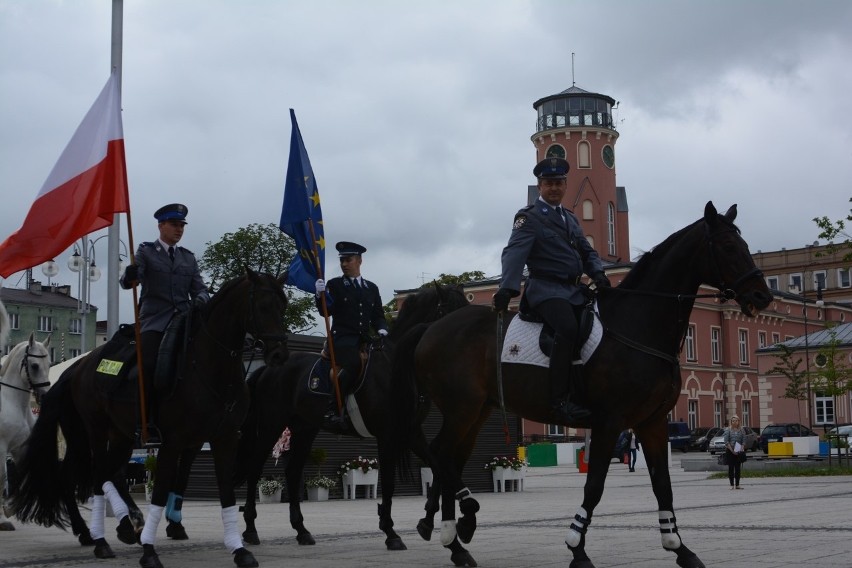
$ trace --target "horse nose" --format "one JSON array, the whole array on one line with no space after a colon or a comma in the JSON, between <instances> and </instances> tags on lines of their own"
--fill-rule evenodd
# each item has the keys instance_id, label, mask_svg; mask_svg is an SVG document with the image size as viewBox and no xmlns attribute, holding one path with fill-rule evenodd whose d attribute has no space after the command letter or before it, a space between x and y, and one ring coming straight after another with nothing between
<instances>
[{"instance_id":1,"label":"horse nose","mask_svg":"<svg viewBox=\"0 0 852 568\"><path fill-rule=\"evenodd\" d=\"M762 309L769 305L772 301L773 297L771 293L758 290L753 293L754 304Z\"/></svg>"}]
</instances>

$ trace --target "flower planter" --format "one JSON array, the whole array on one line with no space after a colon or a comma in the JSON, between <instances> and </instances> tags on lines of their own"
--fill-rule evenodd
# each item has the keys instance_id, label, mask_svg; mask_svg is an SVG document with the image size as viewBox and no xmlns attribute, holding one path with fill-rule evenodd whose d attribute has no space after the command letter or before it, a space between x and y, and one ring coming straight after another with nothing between
<instances>
[{"instance_id":1,"label":"flower planter","mask_svg":"<svg viewBox=\"0 0 852 568\"><path fill-rule=\"evenodd\" d=\"M378 470L373 469L365 473L360 470L350 470L342 476L343 490L343 499L355 499L356 487L360 485L368 486L365 492L365 497L375 499L377 496L378 474Z\"/></svg>"},{"instance_id":2,"label":"flower planter","mask_svg":"<svg viewBox=\"0 0 852 568\"><path fill-rule=\"evenodd\" d=\"M492 471L493 484L494 488L494 492L523 491L523 487L526 470L526 466L520 470L516 470L509 468L498 468Z\"/></svg>"},{"instance_id":3,"label":"flower planter","mask_svg":"<svg viewBox=\"0 0 852 568\"><path fill-rule=\"evenodd\" d=\"M281 489L277 489L273 494L269 495L259 492L259 503L281 503Z\"/></svg>"},{"instance_id":4,"label":"flower planter","mask_svg":"<svg viewBox=\"0 0 852 568\"><path fill-rule=\"evenodd\" d=\"M328 501L329 497L329 489L322 487L309 487L307 489L308 501Z\"/></svg>"}]
</instances>

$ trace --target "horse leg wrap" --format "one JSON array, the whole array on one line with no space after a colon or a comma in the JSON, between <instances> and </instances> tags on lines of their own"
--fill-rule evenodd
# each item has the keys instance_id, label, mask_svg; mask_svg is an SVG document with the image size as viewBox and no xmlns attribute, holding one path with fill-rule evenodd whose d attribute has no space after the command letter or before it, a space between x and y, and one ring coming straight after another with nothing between
<instances>
[{"instance_id":1,"label":"horse leg wrap","mask_svg":"<svg viewBox=\"0 0 852 568\"><path fill-rule=\"evenodd\" d=\"M664 549L672 551L678 549L682 543L678 533L675 515L670 511L658 511L662 545Z\"/></svg>"},{"instance_id":2,"label":"horse leg wrap","mask_svg":"<svg viewBox=\"0 0 852 568\"><path fill-rule=\"evenodd\" d=\"M224 543L226 547L232 554L238 549L244 547L239 533L238 522L238 505L233 506L222 508L221 512L224 530Z\"/></svg>"},{"instance_id":3,"label":"horse leg wrap","mask_svg":"<svg viewBox=\"0 0 852 568\"><path fill-rule=\"evenodd\" d=\"M456 520L446 520L442 521L441 536L441 542L443 546L449 546L454 540L456 536Z\"/></svg>"},{"instance_id":4,"label":"horse leg wrap","mask_svg":"<svg viewBox=\"0 0 852 568\"><path fill-rule=\"evenodd\" d=\"M464 515L473 514L479 511L480 507L477 501L472 497L472 493L468 488L464 488L455 494L455 498L459 501L459 509Z\"/></svg>"},{"instance_id":5,"label":"horse leg wrap","mask_svg":"<svg viewBox=\"0 0 852 568\"><path fill-rule=\"evenodd\" d=\"M143 545L154 545L155 543L158 526L161 520L163 512L163 507L150 504L148 509L148 513L143 530L141 535L140 542Z\"/></svg>"},{"instance_id":6,"label":"horse leg wrap","mask_svg":"<svg viewBox=\"0 0 852 568\"><path fill-rule=\"evenodd\" d=\"M167 520L174 523L181 523L182 519L182 509L183 497L173 492L170 492L168 498L165 511L165 515Z\"/></svg>"},{"instance_id":7,"label":"horse leg wrap","mask_svg":"<svg viewBox=\"0 0 852 568\"><path fill-rule=\"evenodd\" d=\"M570 548L576 548L580 543L582 538L586 533L591 520L591 518L583 507L580 508L569 527L568 535L565 540L566 545Z\"/></svg>"},{"instance_id":8,"label":"horse leg wrap","mask_svg":"<svg viewBox=\"0 0 852 568\"><path fill-rule=\"evenodd\" d=\"M129 512L127 505L120 496L112 481L106 481L102 487L105 499L108 499L112 508L115 518L119 521L125 517L128 516Z\"/></svg>"},{"instance_id":9,"label":"horse leg wrap","mask_svg":"<svg viewBox=\"0 0 852 568\"><path fill-rule=\"evenodd\" d=\"M105 534L105 500L104 495L99 495L95 494L93 497L93 502L91 515L90 532L90 536L95 540L104 538Z\"/></svg>"}]
</instances>

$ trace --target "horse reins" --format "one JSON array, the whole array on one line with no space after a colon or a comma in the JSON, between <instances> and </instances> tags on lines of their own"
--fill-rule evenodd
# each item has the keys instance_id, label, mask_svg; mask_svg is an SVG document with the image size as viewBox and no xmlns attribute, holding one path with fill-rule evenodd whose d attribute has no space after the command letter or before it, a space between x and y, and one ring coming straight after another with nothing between
<instances>
[{"instance_id":1,"label":"horse reins","mask_svg":"<svg viewBox=\"0 0 852 568\"><path fill-rule=\"evenodd\" d=\"M30 387L29 389L16 386L6 382L0 381L0 386L5 386L22 392L35 393L36 389L48 386L50 386L49 380L41 383L34 383L30 374L29 371L28 359L31 357L36 358L46 358L49 354L39 355L34 355L29 352L29 344L25 349L25 354L21 361L21 370L26 377Z\"/></svg>"}]
</instances>

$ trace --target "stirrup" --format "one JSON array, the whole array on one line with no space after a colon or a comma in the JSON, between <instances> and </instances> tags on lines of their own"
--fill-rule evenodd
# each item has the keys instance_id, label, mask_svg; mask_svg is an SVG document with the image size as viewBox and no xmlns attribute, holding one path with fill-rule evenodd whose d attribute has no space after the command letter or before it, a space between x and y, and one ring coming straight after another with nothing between
<instances>
[{"instance_id":1,"label":"stirrup","mask_svg":"<svg viewBox=\"0 0 852 568\"><path fill-rule=\"evenodd\" d=\"M162 444L163 439L158 427L152 423L147 426L148 437L146 442L142 443L141 436L141 428L137 433L137 439L140 447L148 449L149 448L159 448Z\"/></svg>"},{"instance_id":2,"label":"stirrup","mask_svg":"<svg viewBox=\"0 0 852 568\"><path fill-rule=\"evenodd\" d=\"M329 412L324 415L322 428L330 432L338 434L345 434L350 433L353 429L351 421L347 413L341 416L336 412Z\"/></svg>"},{"instance_id":3,"label":"stirrup","mask_svg":"<svg viewBox=\"0 0 852 568\"><path fill-rule=\"evenodd\" d=\"M591 416L591 411L574 403L567 399L563 399L555 402L552 406L552 412L557 416L569 422L584 420Z\"/></svg>"}]
</instances>

